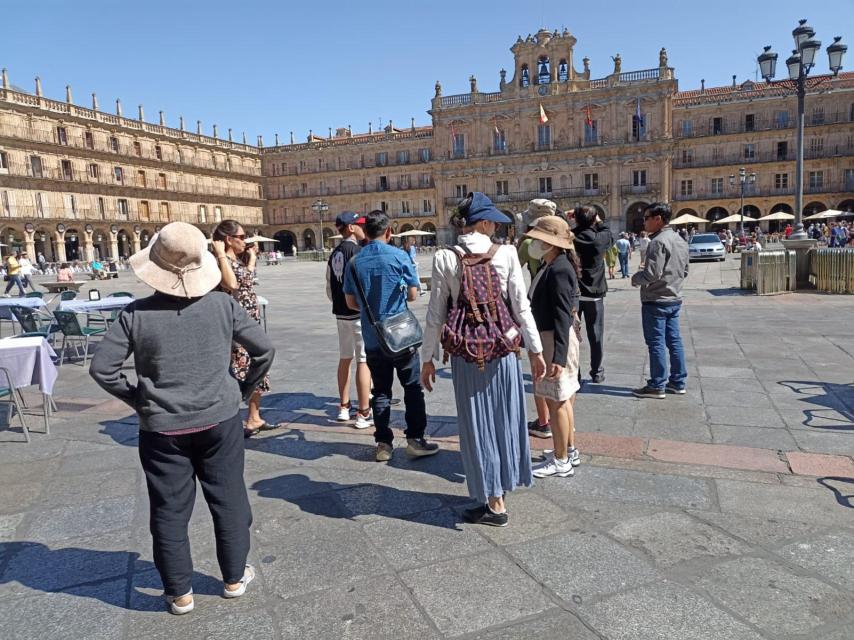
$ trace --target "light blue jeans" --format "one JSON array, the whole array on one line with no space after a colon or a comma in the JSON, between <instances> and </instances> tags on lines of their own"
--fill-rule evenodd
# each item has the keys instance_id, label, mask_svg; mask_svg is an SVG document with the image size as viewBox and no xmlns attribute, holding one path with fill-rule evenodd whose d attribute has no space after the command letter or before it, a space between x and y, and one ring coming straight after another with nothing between
<instances>
[{"instance_id":1,"label":"light blue jeans","mask_svg":"<svg viewBox=\"0 0 854 640\"><path fill-rule=\"evenodd\" d=\"M681 309L681 302L672 304L642 303L642 323L644 338L648 348L650 360L650 377L647 382L648 387L663 390L668 382L673 387L680 389L684 388L687 374L684 351L679 324L679 316ZM668 351L670 358L670 372L668 378L667 355Z\"/></svg>"}]
</instances>

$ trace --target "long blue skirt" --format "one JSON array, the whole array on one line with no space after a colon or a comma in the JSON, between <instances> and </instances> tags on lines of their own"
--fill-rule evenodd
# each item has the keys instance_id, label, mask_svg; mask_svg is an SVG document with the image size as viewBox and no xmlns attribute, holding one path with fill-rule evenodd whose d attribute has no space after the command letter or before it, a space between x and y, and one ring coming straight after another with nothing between
<instances>
[{"instance_id":1,"label":"long blue skirt","mask_svg":"<svg viewBox=\"0 0 854 640\"><path fill-rule=\"evenodd\" d=\"M487 497L499 497L519 486L531 486L533 482L530 451L526 421L524 386L520 361L513 353L503 358L487 363L483 372L476 365L458 357L451 358L453 382L458 416L461 454L469 495L481 503L487 503Z\"/></svg>"}]
</instances>

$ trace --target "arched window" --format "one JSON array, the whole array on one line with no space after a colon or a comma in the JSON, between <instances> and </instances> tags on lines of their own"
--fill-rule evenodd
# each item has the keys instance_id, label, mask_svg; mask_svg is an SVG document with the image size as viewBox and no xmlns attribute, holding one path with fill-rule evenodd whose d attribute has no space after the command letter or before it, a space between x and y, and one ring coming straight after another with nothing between
<instances>
[{"instance_id":1,"label":"arched window","mask_svg":"<svg viewBox=\"0 0 854 640\"><path fill-rule=\"evenodd\" d=\"M566 59L561 59L559 63L558 72L558 82L567 82L569 78L568 64Z\"/></svg>"},{"instance_id":2,"label":"arched window","mask_svg":"<svg viewBox=\"0 0 854 640\"><path fill-rule=\"evenodd\" d=\"M528 65L524 64L521 68L520 79L520 87L524 88L529 86L530 82L530 78L529 74Z\"/></svg>"},{"instance_id":3,"label":"arched window","mask_svg":"<svg viewBox=\"0 0 854 640\"><path fill-rule=\"evenodd\" d=\"M539 84L549 84L551 79L550 64L550 59L546 56L541 56L538 60L538 80Z\"/></svg>"},{"instance_id":4,"label":"arched window","mask_svg":"<svg viewBox=\"0 0 854 640\"><path fill-rule=\"evenodd\" d=\"M854 122L854 103L852 103L850 107L849 120L852 122Z\"/></svg>"}]
</instances>

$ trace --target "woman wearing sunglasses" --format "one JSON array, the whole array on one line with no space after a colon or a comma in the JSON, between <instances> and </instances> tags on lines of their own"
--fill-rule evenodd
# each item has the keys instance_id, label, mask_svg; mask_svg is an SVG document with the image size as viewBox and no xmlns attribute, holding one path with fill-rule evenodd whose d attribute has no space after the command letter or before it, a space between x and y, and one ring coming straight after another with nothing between
<instances>
[{"instance_id":1,"label":"woman wearing sunglasses","mask_svg":"<svg viewBox=\"0 0 854 640\"><path fill-rule=\"evenodd\" d=\"M246 233L238 221L227 219L219 223L213 232L213 250L222 275L220 289L232 295L251 317L260 323L261 319L259 306L253 283L255 272L258 249L256 245L246 243ZM269 376L265 377L248 400L248 415L244 427L244 436L248 438L262 430L269 430L280 426L268 424L262 417L260 411L261 394L270 391ZM239 381L243 381L249 369L250 357L241 345L234 343L232 347L231 360L231 373Z\"/></svg>"}]
</instances>

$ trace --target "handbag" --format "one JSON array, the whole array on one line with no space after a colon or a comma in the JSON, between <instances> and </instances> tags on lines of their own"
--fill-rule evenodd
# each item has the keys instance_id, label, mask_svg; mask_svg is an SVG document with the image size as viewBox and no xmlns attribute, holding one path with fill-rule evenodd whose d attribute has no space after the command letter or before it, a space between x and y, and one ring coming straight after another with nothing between
<instances>
[{"instance_id":1,"label":"handbag","mask_svg":"<svg viewBox=\"0 0 854 640\"><path fill-rule=\"evenodd\" d=\"M384 355L392 359L398 359L413 355L421 347L423 340L423 334L422 329L416 317L408 308L383 320L377 320L367 300L365 292L357 275L354 264L351 264L351 274L355 283L360 296L360 302L364 307L371 325L375 330L380 348Z\"/></svg>"}]
</instances>

